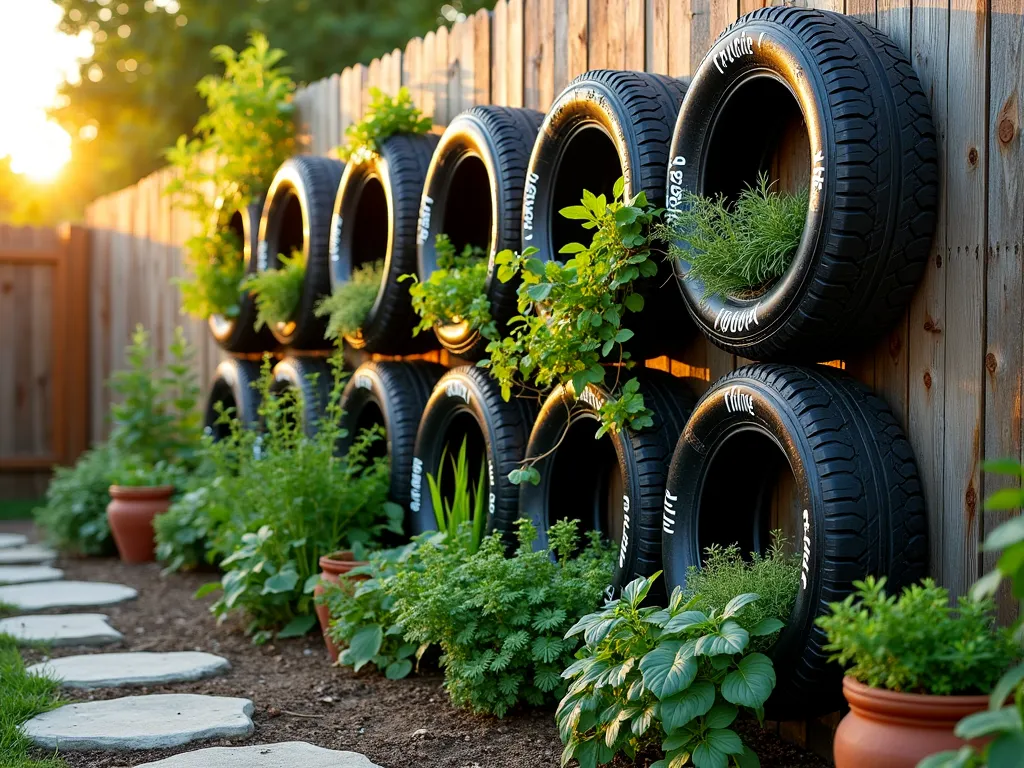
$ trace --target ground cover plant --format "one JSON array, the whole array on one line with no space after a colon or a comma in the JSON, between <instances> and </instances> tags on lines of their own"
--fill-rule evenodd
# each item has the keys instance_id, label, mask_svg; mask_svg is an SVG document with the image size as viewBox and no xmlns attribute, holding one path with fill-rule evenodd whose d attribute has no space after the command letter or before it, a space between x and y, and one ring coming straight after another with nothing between
<instances>
[{"instance_id":1,"label":"ground cover plant","mask_svg":"<svg viewBox=\"0 0 1024 768\"><path fill-rule=\"evenodd\" d=\"M566 634L567 639L581 634L586 644L562 675L572 682L555 715L564 745L562 766L575 758L583 768L609 763L619 753L631 759L659 745L665 755L650 768L680 768L691 763L699 768L746 767L760 765L756 756L730 727L743 709L763 719L763 707L775 686L775 672L768 656L748 650L751 638L775 633L782 623L773 617L751 623L744 610L759 599L753 592L735 595L721 611L701 612L696 597L687 598L677 586L665 607L641 607L657 575L632 581L623 591L621 598L582 618Z\"/></svg>"},{"instance_id":2,"label":"ground cover plant","mask_svg":"<svg viewBox=\"0 0 1024 768\"><path fill-rule=\"evenodd\" d=\"M348 162L360 162L368 156L379 151L382 144L390 137L396 134L423 134L429 132L432 126L432 119L424 117L413 101L408 88L403 86L399 90L396 96L392 97L375 87L369 89L370 103L362 119L346 128L345 143L336 150L341 160Z\"/></svg>"},{"instance_id":3,"label":"ground cover plant","mask_svg":"<svg viewBox=\"0 0 1024 768\"><path fill-rule=\"evenodd\" d=\"M512 557L507 557L507 544L499 532L485 537L478 551L470 555L464 530L457 536L445 536L439 544L420 547L421 569L400 569L385 587L395 600L393 609L405 639L423 648L439 646L446 690L456 706L501 717L520 704L539 706L557 699L565 689L559 673L572 658L579 641L563 636L574 621L592 609L604 595L612 554L595 533L581 551L576 521L557 522L549 532L550 549L533 550L537 530L526 520L518 521L518 548Z\"/></svg>"},{"instance_id":4,"label":"ground cover plant","mask_svg":"<svg viewBox=\"0 0 1024 768\"><path fill-rule=\"evenodd\" d=\"M286 322L294 315L300 300L306 272L306 258L302 252L295 250L290 256L278 255L279 268L261 271L250 275L243 281L242 288L250 292L255 298L257 309L255 328L258 330L265 326L273 327Z\"/></svg>"},{"instance_id":5,"label":"ground cover plant","mask_svg":"<svg viewBox=\"0 0 1024 768\"><path fill-rule=\"evenodd\" d=\"M102 556L114 553L114 546L106 516L106 508L110 501L109 488L113 483L115 457L110 444L102 444L83 453L73 467L57 467L47 490L45 504L34 511L35 521L43 531L47 542L63 551L86 556Z\"/></svg>"},{"instance_id":6,"label":"ground cover plant","mask_svg":"<svg viewBox=\"0 0 1024 768\"><path fill-rule=\"evenodd\" d=\"M487 339L497 339L497 330L490 312L490 302L486 294L486 287L489 265L484 249L468 245L459 254L447 235L438 234L435 241L437 268L421 282L415 274L403 275L401 281L411 280L410 292L412 307L421 320L413 330L414 335L437 326L466 322L471 329L479 331Z\"/></svg>"},{"instance_id":7,"label":"ground cover plant","mask_svg":"<svg viewBox=\"0 0 1024 768\"><path fill-rule=\"evenodd\" d=\"M609 431L625 428L640 429L653 424L651 411L646 407L636 379L625 379L623 372L635 364L624 345L634 334L626 325L627 315L643 310L644 299L633 287L638 278L654 276L658 270L650 247L649 230L663 212L648 204L643 191L631 200L622 199L624 186L622 178L615 185L613 202L584 190L582 204L561 209L564 217L581 221L584 228L594 232L591 244L569 243L559 251L570 258L564 263L535 259L536 249L528 248L520 255L506 250L496 256L499 280L507 281L518 275L523 279L518 291L518 315L510 320L508 336L488 344L489 359L483 363L501 385L503 397L508 400L514 388L523 387L541 392L556 384L571 384L578 394L590 383L603 383L610 395L600 407L598 437ZM512 482L539 481L537 470L528 464L511 472ZM615 363L610 373L605 367Z\"/></svg>"},{"instance_id":8,"label":"ground cover plant","mask_svg":"<svg viewBox=\"0 0 1024 768\"><path fill-rule=\"evenodd\" d=\"M701 281L704 287L704 300L716 295L746 298L758 295L787 270L801 239L808 207L808 193L806 189L796 194L784 193L772 188L766 175L761 174L756 185L744 189L732 205L722 195L707 197L691 192L685 195L681 209L672 212L671 220L659 228L660 236L669 243L669 257L684 260L689 264L688 279Z\"/></svg>"},{"instance_id":9,"label":"ground cover plant","mask_svg":"<svg viewBox=\"0 0 1024 768\"><path fill-rule=\"evenodd\" d=\"M365 322L374 304L384 277L384 263L382 259L374 262L356 267L353 271L351 279L337 286L330 296L325 297L319 301L315 310L316 317L328 317L328 322L325 337L341 341L346 336L357 334Z\"/></svg>"},{"instance_id":10,"label":"ground cover plant","mask_svg":"<svg viewBox=\"0 0 1024 768\"><path fill-rule=\"evenodd\" d=\"M59 684L49 677L28 674L14 639L7 634L0 634L0 764L5 768L62 768L64 762L55 757L48 759L29 758L31 743L20 733L19 726L32 717L60 706Z\"/></svg>"},{"instance_id":11,"label":"ground cover plant","mask_svg":"<svg viewBox=\"0 0 1024 768\"><path fill-rule=\"evenodd\" d=\"M200 224L200 233L186 240L186 262L192 274L180 282L183 311L201 319L217 313L230 317L237 316L241 282L244 275L242 242L226 226L234 213L260 198L277 168L295 152L292 96L296 86L280 63L285 52L271 48L265 36L254 32L249 46L238 53L223 44L212 49L213 57L224 66L224 76L206 76L196 85L209 110L197 120L192 139L183 135L165 155L179 173L165 191Z\"/></svg>"}]
</instances>

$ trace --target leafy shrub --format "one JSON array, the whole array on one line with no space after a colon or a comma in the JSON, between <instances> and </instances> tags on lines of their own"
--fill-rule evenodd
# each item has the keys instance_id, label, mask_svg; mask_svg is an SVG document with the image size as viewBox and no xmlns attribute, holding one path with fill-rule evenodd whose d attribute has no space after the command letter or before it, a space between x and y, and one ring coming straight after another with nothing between
<instances>
[{"instance_id":1,"label":"leafy shrub","mask_svg":"<svg viewBox=\"0 0 1024 768\"><path fill-rule=\"evenodd\" d=\"M489 299L486 294L486 284L489 264L484 249L467 245L459 255L447 235L438 234L436 238L437 269L423 281L419 281L415 274L403 275L400 280L413 280L409 290L413 309L421 319L414 329L414 335L438 325L446 325L466 321L471 329L480 331L485 338L497 338L497 330L491 316Z\"/></svg>"},{"instance_id":2,"label":"leafy shrub","mask_svg":"<svg viewBox=\"0 0 1024 768\"><path fill-rule=\"evenodd\" d=\"M608 763L620 752L632 760L640 752L660 743L666 757L652 764L651 768L675 768L692 763L700 768L759 765L756 756L730 727L743 707L762 719L764 705L775 686L775 674L770 658L747 649L751 637L776 632L782 622L771 618L751 625L743 611L759 597L750 593L733 596L721 612L706 614L697 609L697 598L687 599L677 586L666 609L640 607L657 575L634 580L624 589L621 598L582 618L566 634L567 639L582 634L586 644L562 676L573 681L555 714L563 744L562 766L575 757L582 768Z\"/></svg>"},{"instance_id":3,"label":"leafy shrub","mask_svg":"<svg viewBox=\"0 0 1024 768\"><path fill-rule=\"evenodd\" d=\"M36 522L45 533L47 541L61 550L88 556L112 555L114 547L106 517L106 508L110 501L109 488L112 483L115 459L112 448L108 445L101 445L84 453L73 467L57 467L47 490L46 505L33 511Z\"/></svg>"},{"instance_id":4,"label":"leafy shrub","mask_svg":"<svg viewBox=\"0 0 1024 768\"><path fill-rule=\"evenodd\" d=\"M208 459L220 481L209 485L205 512L208 522L207 559L219 559L224 575L220 582L202 588L202 595L220 588L224 591L211 609L219 618L239 609L249 614L256 641L268 640L271 628L284 626L278 638L304 633L315 624L312 592L319 579L319 556L339 549L374 545L385 531L401 533L403 509L387 501L390 474L386 458L368 459L372 443L384 438L380 427L360 433L345 456L336 454L336 445L345 432L340 425L340 398L344 383L339 360L334 360L335 380L327 408L315 437L307 437L301 426L301 407L293 392L271 395L272 378L268 359L261 378L263 433L258 435L232 420L229 437L207 446ZM182 550L165 538L165 554L175 556Z\"/></svg>"},{"instance_id":5,"label":"leafy shrub","mask_svg":"<svg viewBox=\"0 0 1024 768\"><path fill-rule=\"evenodd\" d=\"M412 100L408 87L401 87L396 97L390 97L379 89L371 87L369 91L371 101L362 119L347 128L345 134L345 144L337 149L338 155L343 161L360 162L364 156L378 152L384 141L393 135L401 133L412 134L421 134L429 132L432 126L432 120L423 116Z\"/></svg>"},{"instance_id":6,"label":"leafy shrub","mask_svg":"<svg viewBox=\"0 0 1024 768\"><path fill-rule=\"evenodd\" d=\"M211 497L217 494L222 480L218 477L204 477L199 481L193 483L191 488L176 498L166 513L157 516L154 520L157 560L165 563L167 571L186 570L196 568L206 560L208 540L220 521L212 519L211 512L223 508L217 506Z\"/></svg>"},{"instance_id":7,"label":"leafy shrub","mask_svg":"<svg viewBox=\"0 0 1024 768\"><path fill-rule=\"evenodd\" d=\"M536 707L560 695L564 688L559 673L572 657L578 643L562 637L568 625L598 604L611 570L611 553L594 534L577 559L569 558L579 548L576 521L560 521L549 532L550 550L532 551L537 531L527 520L518 521L519 547L514 557L506 558L506 545L499 533L485 538L476 554L469 554L464 535L446 537L440 545L421 547L422 569L400 570L385 588L395 598L394 611L406 639L414 643L440 645L447 691L455 705L501 717L522 701Z\"/></svg>"},{"instance_id":8,"label":"leafy shrub","mask_svg":"<svg viewBox=\"0 0 1024 768\"><path fill-rule=\"evenodd\" d=\"M354 335L361 329L375 302L384 277L384 262L379 260L372 263L362 265L353 270L352 278L335 288L331 296L325 297L318 302L315 313L319 317L328 317L328 324L325 333L325 337L339 340L346 336Z\"/></svg>"},{"instance_id":9,"label":"leafy shrub","mask_svg":"<svg viewBox=\"0 0 1024 768\"><path fill-rule=\"evenodd\" d=\"M961 596L955 609L949 606L949 592L929 579L904 589L899 597L885 595L885 579L868 578L854 583L858 590L842 602L831 604L832 615L819 617L817 623L827 632L829 644L824 647L833 653L832 659L847 668L846 674L869 686L903 692L942 695L986 693L1020 654L1009 630L996 627L991 599L976 601Z\"/></svg>"},{"instance_id":10,"label":"leafy shrub","mask_svg":"<svg viewBox=\"0 0 1024 768\"><path fill-rule=\"evenodd\" d=\"M744 620L754 625L769 617L788 622L800 582L800 555L785 555L785 541L779 530L773 533L773 542L766 555L751 553L749 560L744 558L735 544L725 547L714 545L706 549L706 558L701 568L689 567L683 592L686 599L695 599L697 608L706 613L714 611L722 612L729 601L738 594L753 593L760 597L744 611ZM756 637L751 643L758 651L768 648L776 638L774 634Z\"/></svg>"},{"instance_id":11,"label":"leafy shrub","mask_svg":"<svg viewBox=\"0 0 1024 768\"><path fill-rule=\"evenodd\" d=\"M248 47L238 53L223 44L214 48L211 55L225 66L224 77L206 76L196 86L209 110L197 120L193 139L183 136L164 154L179 173L165 192L174 195L180 207L192 214L201 225L201 233L186 241L186 257L193 276L180 282L183 311L202 319L216 313L237 316L241 281L244 274L242 243L226 228L231 215L260 197L278 167L295 152L292 96L296 86L279 63L285 53L270 47L265 35L253 33Z\"/></svg>"},{"instance_id":12,"label":"leafy shrub","mask_svg":"<svg viewBox=\"0 0 1024 768\"><path fill-rule=\"evenodd\" d=\"M242 288L250 292L255 298L257 309L257 318L254 327L258 330L265 326L273 327L286 322L294 315L299 303L305 278L306 264L305 255L300 251L293 251L291 256L278 255L280 266L276 269L266 270L249 275L242 284Z\"/></svg>"},{"instance_id":13,"label":"leafy shrub","mask_svg":"<svg viewBox=\"0 0 1024 768\"><path fill-rule=\"evenodd\" d=\"M704 300L714 295L745 297L754 296L787 271L802 236L808 205L807 189L795 195L773 191L766 175L761 174L755 187L748 187L740 193L735 205L730 206L722 195L710 198L690 192L685 196L683 210L673 212L673 220L662 232L662 237L670 242L669 256L689 262L688 279L699 279L704 285Z\"/></svg>"},{"instance_id":14,"label":"leafy shrub","mask_svg":"<svg viewBox=\"0 0 1024 768\"><path fill-rule=\"evenodd\" d=\"M427 472L427 479L438 532L454 535L463 531L467 534L466 543L471 554L476 552L482 540L487 514L484 506L487 499L485 466L482 462L475 486L471 486L466 451L468 442L464 439L459 451L458 458L448 457L446 450L442 457L437 479ZM445 458L449 460L454 477L452 498L444 498L441 489L446 471Z\"/></svg>"},{"instance_id":15,"label":"leafy shrub","mask_svg":"<svg viewBox=\"0 0 1024 768\"><path fill-rule=\"evenodd\" d=\"M501 386L503 397L508 400L514 387L533 379L541 390L557 384L570 384L581 393L587 384L605 382L605 363L622 363L628 368L634 365L629 352L621 346L634 335L624 324L625 314L643 310L643 297L632 288L635 280L656 275L658 267L652 257L647 232L661 212L649 205L643 192L630 201L620 200L624 186L621 178L615 185L615 202L584 191L582 205L566 207L560 213L567 218L581 220L584 228L595 231L590 246L572 242L559 251L571 257L563 264L553 260L546 263L532 256L537 250L529 247L521 254L504 251L496 256L499 280L508 281L518 274L523 278L517 294L520 315L511 320L509 335L488 345L489 360L484 362ZM601 406L598 438L609 430L627 426L638 430L653 424L651 411L646 408L635 378L620 384L618 371L607 401ZM529 466L512 471L511 482L540 481L536 470ZM531 311L536 301L541 310Z\"/></svg>"}]
</instances>

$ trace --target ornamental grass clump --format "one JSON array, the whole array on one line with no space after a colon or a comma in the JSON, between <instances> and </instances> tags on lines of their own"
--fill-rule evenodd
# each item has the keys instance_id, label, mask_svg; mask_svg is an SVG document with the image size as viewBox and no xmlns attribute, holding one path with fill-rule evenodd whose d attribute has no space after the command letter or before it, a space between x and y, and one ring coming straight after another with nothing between
<instances>
[{"instance_id":1,"label":"ornamental grass clump","mask_svg":"<svg viewBox=\"0 0 1024 768\"><path fill-rule=\"evenodd\" d=\"M816 621L827 633L829 643L825 647L850 676L868 686L900 692L939 695L987 694L1000 677L1021 655L1021 649L1014 641L1011 629L997 627L993 602L989 599L976 600L961 596L955 607L950 606L949 592L929 579L905 588L899 596L885 594L885 577L877 579L870 577L854 583L857 591L842 602L831 604L831 615L820 617Z\"/></svg>"},{"instance_id":2,"label":"ornamental grass clump","mask_svg":"<svg viewBox=\"0 0 1024 768\"><path fill-rule=\"evenodd\" d=\"M274 327L291 319L297 310L305 280L306 260L304 253L295 249L290 256L278 255L279 268L257 272L247 277L241 286L255 297L257 308L256 331L265 326Z\"/></svg>"},{"instance_id":3,"label":"ornamental grass clump","mask_svg":"<svg viewBox=\"0 0 1024 768\"><path fill-rule=\"evenodd\" d=\"M423 281L419 281L415 274L403 275L400 280L413 280L409 290L414 311L421 319L413 331L414 335L437 326L466 322L472 330L478 330L484 338L494 339L498 334L490 312L490 302L485 292L489 266L484 249L467 244L459 254L447 235L438 234L436 240L437 268Z\"/></svg>"},{"instance_id":4,"label":"ornamental grass clump","mask_svg":"<svg viewBox=\"0 0 1024 768\"><path fill-rule=\"evenodd\" d=\"M470 555L465 534L439 536L440 542L420 546L421 569L401 569L385 588L395 599L394 611L405 639L422 647L440 646L446 688L455 706L502 717L521 703L536 707L557 700L566 689L560 675L578 647L578 639L563 637L571 625L597 605L605 591L613 555L596 533L588 534L588 544L580 550L576 521L560 521L549 530L550 549L533 550L537 530L527 520L517 522L519 546L513 557L507 557L507 544L499 532L484 538L478 551Z\"/></svg>"},{"instance_id":5,"label":"ornamental grass clump","mask_svg":"<svg viewBox=\"0 0 1024 768\"><path fill-rule=\"evenodd\" d=\"M356 267L353 271L351 279L337 286L331 295L320 300L315 309L316 316L329 318L325 334L327 338L338 340L357 334L361 329L374 305L384 277L384 263L382 259L374 262Z\"/></svg>"},{"instance_id":6,"label":"ornamental grass clump","mask_svg":"<svg viewBox=\"0 0 1024 768\"><path fill-rule=\"evenodd\" d=\"M61 706L60 682L49 674L31 674L27 671L14 638L5 634L0 634L0 764L6 768L65 768L66 764L54 754L37 758L33 755L40 753L21 730L21 725L35 716Z\"/></svg>"},{"instance_id":7,"label":"ornamental grass clump","mask_svg":"<svg viewBox=\"0 0 1024 768\"><path fill-rule=\"evenodd\" d=\"M487 518L485 504L487 500L486 485L486 463L482 461L475 484L470 476L467 455L467 440L463 439L457 458L448 456L446 449L442 456L436 479L433 474L427 473L427 479L438 532L455 535L463 530L466 534L466 543L471 554L477 551L482 540ZM450 464L453 491L450 498L446 498L442 492L448 468Z\"/></svg>"},{"instance_id":8,"label":"ornamental grass clump","mask_svg":"<svg viewBox=\"0 0 1024 768\"><path fill-rule=\"evenodd\" d=\"M761 174L755 186L745 188L731 206L722 195L707 197L692 192L685 195L682 208L672 213L672 220L659 229L660 235L670 243L668 256L688 262L687 280L700 280L704 287L703 301L713 296L748 298L758 295L786 272L801 240L808 207L808 193L806 189L796 194L783 193L773 189L766 175Z\"/></svg>"}]
</instances>

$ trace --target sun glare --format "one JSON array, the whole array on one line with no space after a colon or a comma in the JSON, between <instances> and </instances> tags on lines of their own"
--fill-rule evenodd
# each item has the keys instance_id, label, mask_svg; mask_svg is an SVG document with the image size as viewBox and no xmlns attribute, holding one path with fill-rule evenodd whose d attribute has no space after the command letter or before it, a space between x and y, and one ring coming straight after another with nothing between
<instances>
[{"instance_id":1,"label":"sun glare","mask_svg":"<svg viewBox=\"0 0 1024 768\"><path fill-rule=\"evenodd\" d=\"M52 0L3 0L4 22L0 27L0 104L4 105L4 119L0 121L0 158L10 156L12 170L38 182L54 181L71 157L71 136L47 116L46 110L55 105L58 88L65 79L74 82L78 77L78 59L91 54L92 44L88 32L73 38L57 30L62 11Z\"/></svg>"}]
</instances>

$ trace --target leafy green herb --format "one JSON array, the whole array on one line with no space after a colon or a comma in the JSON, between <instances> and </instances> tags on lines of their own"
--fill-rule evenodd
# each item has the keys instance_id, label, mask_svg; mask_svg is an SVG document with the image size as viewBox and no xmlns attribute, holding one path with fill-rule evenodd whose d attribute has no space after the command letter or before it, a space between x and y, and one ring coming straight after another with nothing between
<instances>
[{"instance_id":1,"label":"leafy green herb","mask_svg":"<svg viewBox=\"0 0 1024 768\"><path fill-rule=\"evenodd\" d=\"M470 533L467 543L471 553L476 553L482 540L487 516L485 505L487 499L485 465L481 465L475 488L471 487L467 457L467 442L464 438L457 459L447 456L447 451L442 456L437 479L428 472L427 477L438 532L454 535L464 528ZM445 458L449 459L454 476L453 484L454 492L453 499L443 498L441 488L444 482Z\"/></svg>"},{"instance_id":2,"label":"leafy green herb","mask_svg":"<svg viewBox=\"0 0 1024 768\"><path fill-rule=\"evenodd\" d=\"M743 708L763 719L763 706L777 682L771 660L762 654L748 651L751 636L777 631L780 621L751 624L744 609L758 600L756 593L737 594L721 609L705 613L698 609L698 598L687 599L677 586L665 609L641 606L657 575L632 581L623 591L621 598L580 619L566 634L567 640L582 634L585 645L561 675L572 682L555 715L563 743L562 766L575 758L583 768L609 763L620 752L631 760L640 752L659 743L666 756L650 768L675 768L690 764L700 767L758 766L757 757L730 727Z\"/></svg>"},{"instance_id":3,"label":"leafy green herb","mask_svg":"<svg viewBox=\"0 0 1024 768\"><path fill-rule=\"evenodd\" d=\"M205 77L196 85L209 110L197 120L194 139L183 136L164 154L179 173L166 190L201 226L201 233L186 241L186 257L193 276L180 282L183 311L202 319L214 314L237 315L241 281L244 274L242 243L227 229L231 215L261 197L278 167L295 152L292 96L296 86L279 64L285 53L270 47L265 35L253 33L248 47L238 53L223 44L212 49L212 56L224 65L225 75Z\"/></svg>"},{"instance_id":4,"label":"leafy green herb","mask_svg":"<svg viewBox=\"0 0 1024 768\"><path fill-rule=\"evenodd\" d=\"M337 286L331 295L320 300L315 309L316 316L329 318L325 334L327 338L340 340L347 336L355 335L361 329L374 305L384 277L384 264L383 259L357 267L353 272L351 279Z\"/></svg>"},{"instance_id":5,"label":"leafy green herb","mask_svg":"<svg viewBox=\"0 0 1024 768\"><path fill-rule=\"evenodd\" d=\"M611 553L594 534L576 560L569 557L579 549L576 521L559 521L549 532L550 550L533 551L536 530L527 520L518 521L519 547L514 557L506 558L506 544L499 533L485 537L477 553L469 554L465 536L443 537L440 543L420 546L421 569L400 569L384 590L395 598L394 609L406 640L422 645L440 645L446 686L454 705L501 717L521 702L537 707L562 694L564 686L559 675L576 649L577 641L562 638L569 625L596 605L605 589L611 567Z\"/></svg>"},{"instance_id":6,"label":"leafy green herb","mask_svg":"<svg viewBox=\"0 0 1024 768\"><path fill-rule=\"evenodd\" d=\"M471 329L480 331L485 338L492 339L497 338L497 331L490 312L490 303L486 293L488 263L485 250L467 244L459 255L447 235L438 234L436 238L437 269L421 282L414 273L401 276L400 281L413 280L409 290L414 310L421 320L414 330L414 335L437 326L466 322Z\"/></svg>"},{"instance_id":7,"label":"leafy green herb","mask_svg":"<svg viewBox=\"0 0 1024 768\"><path fill-rule=\"evenodd\" d=\"M904 589L899 597L885 595L885 578L870 577L854 583L858 591L842 602L831 604L832 615L819 617L817 623L827 632L829 643L825 648L833 653L832 659L847 668L847 674L872 687L905 692L941 695L986 693L1020 654L1010 631L996 626L992 600L975 601L961 596L955 609L949 606L949 592L929 579Z\"/></svg>"},{"instance_id":8,"label":"leafy green herb","mask_svg":"<svg viewBox=\"0 0 1024 768\"><path fill-rule=\"evenodd\" d=\"M273 327L286 322L293 317L298 307L305 278L306 260L304 253L295 249L290 256L278 255L279 268L257 272L247 277L242 284L242 288L252 293L257 304L257 317L254 327L258 330L265 326Z\"/></svg>"},{"instance_id":9,"label":"leafy green herb","mask_svg":"<svg viewBox=\"0 0 1024 768\"><path fill-rule=\"evenodd\" d=\"M722 195L710 198L693 193L685 195L683 209L673 213L673 221L659 228L659 235L670 243L669 256L689 263L688 279L699 279L704 285L704 301L714 295L747 298L760 293L787 270L801 240L808 206L808 193L806 189L795 195L773 191L766 175L761 174L755 187L747 187L731 207Z\"/></svg>"},{"instance_id":10,"label":"leafy green herb","mask_svg":"<svg viewBox=\"0 0 1024 768\"><path fill-rule=\"evenodd\" d=\"M400 88L396 97L391 97L377 88L371 86L369 93L371 102L361 121L349 126L345 133L345 144L337 149L339 158L347 162L362 162L368 155L379 152L380 147L387 138L399 133L412 134L421 134L429 132L432 126L432 119L423 116L414 103L407 87Z\"/></svg>"}]
</instances>

